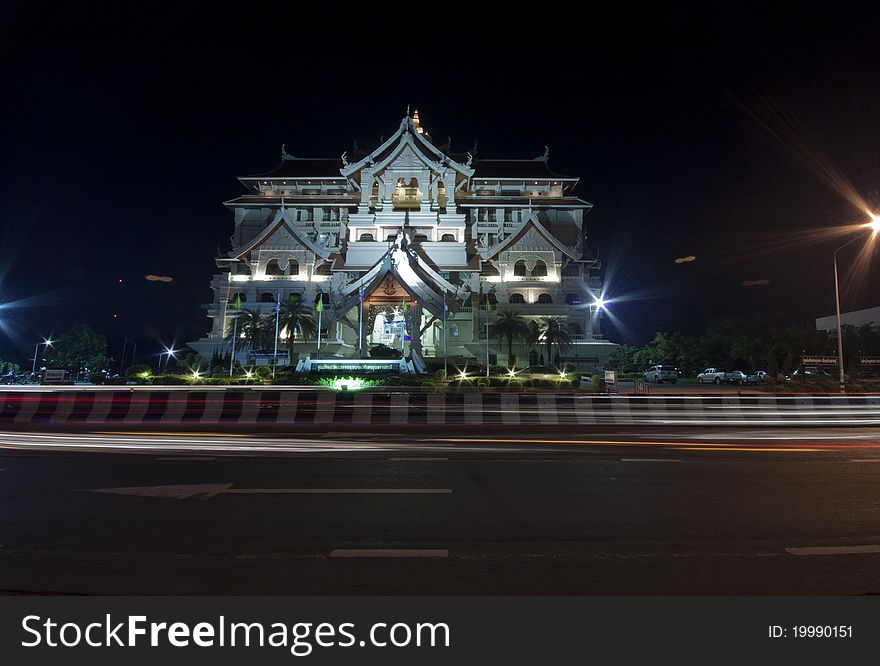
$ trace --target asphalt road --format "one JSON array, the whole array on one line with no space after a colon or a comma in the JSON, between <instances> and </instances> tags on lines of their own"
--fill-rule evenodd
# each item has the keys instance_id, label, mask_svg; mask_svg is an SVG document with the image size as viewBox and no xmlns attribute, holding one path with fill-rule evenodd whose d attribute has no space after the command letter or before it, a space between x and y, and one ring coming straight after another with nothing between
<instances>
[{"instance_id":1,"label":"asphalt road","mask_svg":"<svg viewBox=\"0 0 880 666\"><path fill-rule=\"evenodd\" d=\"M1 433L0 445L0 592L14 594L879 594L880 590L880 439L877 429L542 428L497 430L459 429L253 435L242 432Z\"/></svg>"}]
</instances>

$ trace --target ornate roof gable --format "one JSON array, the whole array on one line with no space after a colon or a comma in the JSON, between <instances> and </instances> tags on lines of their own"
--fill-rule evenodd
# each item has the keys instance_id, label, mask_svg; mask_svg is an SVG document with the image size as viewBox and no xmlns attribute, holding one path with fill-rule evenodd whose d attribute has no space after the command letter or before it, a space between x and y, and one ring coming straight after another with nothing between
<instances>
[{"instance_id":1,"label":"ornate roof gable","mask_svg":"<svg viewBox=\"0 0 880 666\"><path fill-rule=\"evenodd\" d=\"M334 309L340 313L346 312L357 304L361 288L367 295L373 292L388 275L392 275L413 300L417 301L434 316L442 317L445 292L451 299L446 300L448 307L453 310L457 309L456 301L463 302L471 295L466 285L456 286L444 279L422 259L409 243L407 232L401 229L395 242L389 246L388 251L359 279L341 286L338 293L331 295Z\"/></svg>"},{"instance_id":2,"label":"ornate roof gable","mask_svg":"<svg viewBox=\"0 0 880 666\"><path fill-rule=\"evenodd\" d=\"M567 256L574 260L580 259L580 252L576 249L564 244L541 223L535 213L531 212L527 218L516 231L506 236L503 241L489 248L480 251L481 259L485 261L494 257L524 238L527 234L536 233L554 247Z\"/></svg>"},{"instance_id":3,"label":"ornate roof gable","mask_svg":"<svg viewBox=\"0 0 880 666\"><path fill-rule=\"evenodd\" d=\"M296 227L288 209L280 208L272 222L257 236L244 247L234 252L234 258L239 259L243 258L254 249L274 237L278 237L284 245L291 239L310 250L316 255L324 259L328 258L330 252L328 248L317 245L312 241Z\"/></svg>"},{"instance_id":4,"label":"ornate roof gable","mask_svg":"<svg viewBox=\"0 0 880 666\"><path fill-rule=\"evenodd\" d=\"M399 160L413 167L417 167L423 164L436 171L448 167L469 179L473 174L475 169L451 159L418 132L411 118L408 116L403 118L397 131L373 152L355 163L348 164L340 170L341 175L349 177L366 167L378 172Z\"/></svg>"}]
</instances>

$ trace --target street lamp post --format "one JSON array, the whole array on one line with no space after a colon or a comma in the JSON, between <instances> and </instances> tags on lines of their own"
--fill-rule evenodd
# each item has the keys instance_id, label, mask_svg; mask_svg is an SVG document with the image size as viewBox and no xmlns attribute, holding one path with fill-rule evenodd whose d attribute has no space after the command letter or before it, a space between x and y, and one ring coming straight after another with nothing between
<instances>
[{"instance_id":1,"label":"street lamp post","mask_svg":"<svg viewBox=\"0 0 880 666\"><path fill-rule=\"evenodd\" d=\"M160 356L157 370L157 374L161 372L162 362L162 357L165 356L166 358L166 371L167 369L167 364L168 358L172 357L176 352L177 350L170 348L166 348L165 351L160 354Z\"/></svg>"},{"instance_id":2,"label":"street lamp post","mask_svg":"<svg viewBox=\"0 0 880 666\"><path fill-rule=\"evenodd\" d=\"M844 249L856 241L860 237L856 237L851 239L836 249L833 253L833 263L835 294L836 326L838 355L839 377L839 389L841 393L846 393L845 380L844 359L840 305L840 292L839 287L838 264L837 258L840 251ZM870 213L871 221L865 225L871 232L872 238L876 236L880 233L880 216Z\"/></svg>"},{"instance_id":3,"label":"street lamp post","mask_svg":"<svg viewBox=\"0 0 880 666\"><path fill-rule=\"evenodd\" d=\"M35 350L32 367L32 376L35 375L36 364L37 360L39 347L44 345L48 347L48 346L52 346L53 342L51 339L45 339L42 343L38 343L35 347Z\"/></svg>"}]
</instances>

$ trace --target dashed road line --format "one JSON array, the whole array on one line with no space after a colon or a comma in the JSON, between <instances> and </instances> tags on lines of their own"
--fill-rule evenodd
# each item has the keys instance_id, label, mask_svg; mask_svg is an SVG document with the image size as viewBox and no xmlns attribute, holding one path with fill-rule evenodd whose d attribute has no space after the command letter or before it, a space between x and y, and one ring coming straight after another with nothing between
<instances>
[{"instance_id":1,"label":"dashed road line","mask_svg":"<svg viewBox=\"0 0 880 666\"><path fill-rule=\"evenodd\" d=\"M861 545L857 546L843 546L821 547L797 547L784 549L790 554L800 556L819 556L840 555L863 554L880 554L880 545Z\"/></svg>"},{"instance_id":2,"label":"dashed road line","mask_svg":"<svg viewBox=\"0 0 880 666\"><path fill-rule=\"evenodd\" d=\"M449 554L448 549L336 549L330 552L330 558L447 558Z\"/></svg>"},{"instance_id":3,"label":"dashed road line","mask_svg":"<svg viewBox=\"0 0 880 666\"><path fill-rule=\"evenodd\" d=\"M624 462L669 462L678 463L685 462L681 459L663 458L621 458L620 460Z\"/></svg>"}]
</instances>

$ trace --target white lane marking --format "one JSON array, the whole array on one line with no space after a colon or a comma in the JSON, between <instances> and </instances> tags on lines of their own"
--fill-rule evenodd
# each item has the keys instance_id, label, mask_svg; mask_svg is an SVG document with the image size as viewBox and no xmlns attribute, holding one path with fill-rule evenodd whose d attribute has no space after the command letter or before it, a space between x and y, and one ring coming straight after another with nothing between
<instances>
[{"instance_id":1,"label":"white lane marking","mask_svg":"<svg viewBox=\"0 0 880 666\"><path fill-rule=\"evenodd\" d=\"M91 489L91 492L133 496L181 499L197 497L205 499L221 494L301 494L305 495L350 494L451 494L453 490L446 488L232 488L232 482L212 484L186 484L133 487L126 487Z\"/></svg>"},{"instance_id":2,"label":"white lane marking","mask_svg":"<svg viewBox=\"0 0 880 666\"><path fill-rule=\"evenodd\" d=\"M852 459L848 459L848 462L865 463L880 463L880 456L875 458L870 458Z\"/></svg>"},{"instance_id":3,"label":"white lane marking","mask_svg":"<svg viewBox=\"0 0 880 666\"><path fill-rule=\"evenodd\" d=\"M683 462L683 459L659 458L622 458L619 460L626 462Z\"/></svg>"},{"instance_id":4,"label":"white lane marking","mask_svg":"<svg viewBox=\"0 0 880 666\"><path fill-rule=\"evenodd\" d=\"M164 498L185 499L195 497L209 498L230 488L233 483L221 483L219 484L188 484L139 487L126 487L91 489L91 492L106 494Z\"/></svg>"},{"instance_id":5,"label":"white lane marking","mask_svg":"<svg viewBox=\"0 0 880 666\"><path fill-rule=\"evenodd\" d=\"M440 558L447 558L449 553L448 549L336 549L330 552L330 558L412 558L417 557Z\"/></svg>"},{"instance_id":6,"label":"white lane marking","mask_svg":"<svg viewBox=\"0 0 880 666\"><path fill-rule=\"evenodd\" d=\"M801 556L819 556L836 555L859 554L876 554L880 553L880 545L861 545L859 546L821 547L805 547L787 548L785 549L789 554Z\"/></svg>"},{"instance_id":7,"label":"white lane marking","mask_svg":"<svg viewBox=\"0 0 880 666\"><path fill-rule=\"evenodd\" d=\"M431 462L448 461L448 458L434 457L420 457L414 456L412 457L396 457L388 458L389 461L406 461L427 462Z\"/></svg>"}]
</instances>

